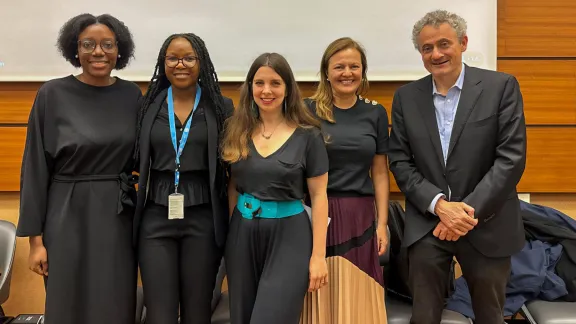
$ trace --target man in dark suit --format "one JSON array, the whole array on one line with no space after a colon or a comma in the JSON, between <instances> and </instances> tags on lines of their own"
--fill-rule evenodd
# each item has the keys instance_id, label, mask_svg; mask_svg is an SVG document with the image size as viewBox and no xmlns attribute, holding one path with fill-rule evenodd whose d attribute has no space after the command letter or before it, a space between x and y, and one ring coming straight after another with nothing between
<instances>
[{"instance_id":1,"label":"man in dark suit","mask_svg":"<svg viewBox=\"0 0 576 324\"><path fill-rule=\"evenodd\" d=\"M451 259L455 256L459 263L470 290L476 322L484 324L503 324L505 289L511 266L511 255L523 248L524 232L520 214L516 186L524 172L526 159L526 131L522 97L517 80L512 76L503 73L470 67L462 63L462 54L467 48L466 21L457 15L439 10L427 14L414 25L413 41L430 75L401 87L395 94L392 107L392 126L389 157L391 170L399 187L406 197L406 217L404 243L408 248L409 266L409 283L413 296L412 324L439 324L447 291Z\"/></svg>"}]
</instances>

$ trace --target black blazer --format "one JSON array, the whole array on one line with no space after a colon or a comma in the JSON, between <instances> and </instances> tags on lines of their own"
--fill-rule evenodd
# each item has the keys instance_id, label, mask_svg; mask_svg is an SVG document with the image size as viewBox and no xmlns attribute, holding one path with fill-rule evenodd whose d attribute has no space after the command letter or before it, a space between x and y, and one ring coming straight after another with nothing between
<instances>
[{"instance_id":1,"label":"black blazer","mask_svg":"<svg viewBox=\"0 0 576 324\"><path fill-rule=\"evenodd\" d=\"M228 200L225 189L216 188L216 174L221 171L222 165L218 161L219 148L216 113L212 103L209 100L208 96L202 96L200 104L204 104L204 111L206 120L208 135L208 149L210 188L211 201L214 219L215 233L216 241L219 247L223 247L225 243L228 229L229 217L229 213ZM158 95L148 109L141 125L139 165L139 175L137 201L134 219L133 236L133 243L136 245L138 241L139 228L147 198L147 187L149 178L150 164L150 134L155 119L161 107L167 96L167 90L163 90ZM226 112L225 119L232 115L234 108L232 100L224 96L224 101Z\"/></svg>"},{"instance_id":2,"label":"black blazer","mask_svg":"<svg viewBox=\"0 0 576 324\"><path fill-rule=\"evenodd\" d=\"M406 219L404 245L409 246L430 232L439 223L439 218L426 210L437 194L444 193L448 199L448 186L451 190L451 201L462 201L475 209L475 216L479 221L477 226L461 239L467 239L475 248L488 257L500 257L512 255L524 246L524 233L516 187L524 171L526 162L526 130L522 96L516 79L508 74L465 66L465 76L449 145L447 162L445 166L434 107L432 77L428 76L399 88L394 95L392 110L392 125L389 157L391 170L399 187L406 197Z\"/></svg>"}]
</instances>

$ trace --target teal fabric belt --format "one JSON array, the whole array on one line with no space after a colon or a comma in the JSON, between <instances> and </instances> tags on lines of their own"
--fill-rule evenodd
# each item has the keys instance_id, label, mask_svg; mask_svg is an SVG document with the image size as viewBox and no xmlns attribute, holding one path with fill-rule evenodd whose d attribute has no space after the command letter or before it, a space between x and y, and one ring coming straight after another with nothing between
<instances>
[{"instance_id":1,"label":"teal fabric belt","mask_svg":"<svg viewBox=\"0 0 576 324\"><path fill-rule=\"evenodd\" d=\"M237 208L245 219L251 219L255 217L260 218L283 218L292 216L300 213L304 211L303 203L299 200L285 201L263 201L249 194L239 194L237 204Z\"/></svg>"}]
</instances>

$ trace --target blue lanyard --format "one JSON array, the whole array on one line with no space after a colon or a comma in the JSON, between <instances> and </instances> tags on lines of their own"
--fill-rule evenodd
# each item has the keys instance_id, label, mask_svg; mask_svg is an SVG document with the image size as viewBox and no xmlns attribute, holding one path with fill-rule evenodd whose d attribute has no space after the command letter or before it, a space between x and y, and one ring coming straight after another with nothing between
<instances>
[{"instance_id":1,"label":"blue lanyard","mask_svg":"<svg viewBox=\"0 0 576 324\"><path fill-rule=\"evenodd\" d=\"M181 137L179 145L177 146L176 128L175 123L173 98L171 85L168 90L168 100L167 98L168 107L169 123L172 142L176 154L175 163L176 161L175 178L175 192L178 192L178 188L180 175L179 173L180 165L180 157L182 153L187 140L188 135L190 130L193 115L199 103L201 96L201 87L197 84L196 91L196 96L192 112L188 121L186 124Z\"/></svg>"}]
</instances>

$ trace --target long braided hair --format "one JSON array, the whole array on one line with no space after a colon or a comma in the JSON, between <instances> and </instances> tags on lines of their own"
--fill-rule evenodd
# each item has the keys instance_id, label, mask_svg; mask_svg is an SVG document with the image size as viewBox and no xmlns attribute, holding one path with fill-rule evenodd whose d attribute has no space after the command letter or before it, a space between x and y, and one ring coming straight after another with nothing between
<instances>
[{"instance_id":1,"label":"long braided hair","mask_svg":"<svg viewBox=\"0 0 576 324\"><path fill-rule=\"evenodd\" d=\"M171 85L165 74L165 59L167 50L172 40L179 38L183 38L189 41L196 53L199 60L199 77L197 85L201 87L203 94L207 94L216 111L218 139L218 143L220 143L225 120L225 111L224 102L216 72L208 51L203 40L193 33L181 33L171 35L165 40L159 52L156 66L151 80L138 113L137 134L137 138L134 153L134 160L139 162L139 155L140 151L139 142L141 133L142 121L149 107L154 101L160 92L166 89ZM219 163L216 178L216 187L220 189L220 194L224 194L226 190L226 165L222 160L219 153L218 159Z\"/></svg>"}]
</instances>

